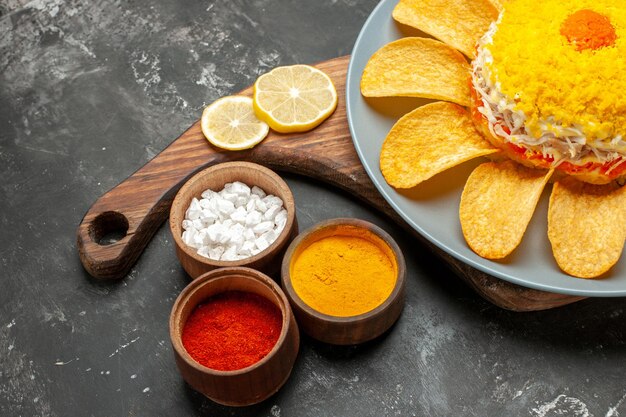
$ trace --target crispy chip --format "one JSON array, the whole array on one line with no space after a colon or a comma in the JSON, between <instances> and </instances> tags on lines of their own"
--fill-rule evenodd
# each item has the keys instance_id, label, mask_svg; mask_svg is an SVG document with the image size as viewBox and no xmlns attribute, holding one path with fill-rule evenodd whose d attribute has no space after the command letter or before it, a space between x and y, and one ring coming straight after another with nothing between
<instances>
[{"instance_id":1,"label":"crispy chip","mask_svg":"<svg viewBox=\"0 0 626 417\"><path fill-rule=\"evenodd\" d=\"M398 39L386 45L380 49L371 57L364 70L361 81L361 91L364 96L371 97L407 96L446 100L454 102L464 106L469 106L470 102L469 78L470 68L464 56L455 49L436 40L416 37Z\"/></svg>"},{"instance_id":2,"label":"crispy chip","mask_svg":"<svg viewBox=\"0 0 626 417\"><path fill-rule=\"evenodd\" d=\"M490 23L498 18L498 9L490 0L400 0L393 12L393 18L400 23L414 27L435 37L455 48L472 58L475 56L475 46L479 38L488 30Z\"/></svg>"},{"instance_id":3,"label":"crispy chip","mask_svg":"<svg viewBox=\"0 0 626 417\"><path fill-rule=\"evenodd\" d=\"M551 243L554 256L560 268L568 274L582 278L595 278L606 272L619 260L626 238L626 188L614 184L596 185L584 183L568 177L555 183L550 199L548 215L548 236Z\"/></svg>"},{"instance_id":4,"label":"crispy chip","mask_svg":"<svg viewBox=\"0 0 626 417\"><path fill-rule=\"evenodd\" d=\"M464 108L456 104L445 102L436 102L418 108L399 119L388 134L382 146L380 157L381 171L389 185L398 188L411 188L445 170L477 157L498 152L496 148L492 147L474 128L470 115Z\"/></svg>"},{"instance_id":5,"label":"crispy chip","mask_svg":"<svg viewBox=\"0 0 626 417\"><path fill-rule=\"evenodd\" d=\"M489 259L500 259L510 254L520 243L530 221L543 190L553 171L532 169L508 160L500 163L489 162L478 166L469 177L462 194L459 213L463 234L470 248L480 256Z\"/></svg>"}]
</instances>

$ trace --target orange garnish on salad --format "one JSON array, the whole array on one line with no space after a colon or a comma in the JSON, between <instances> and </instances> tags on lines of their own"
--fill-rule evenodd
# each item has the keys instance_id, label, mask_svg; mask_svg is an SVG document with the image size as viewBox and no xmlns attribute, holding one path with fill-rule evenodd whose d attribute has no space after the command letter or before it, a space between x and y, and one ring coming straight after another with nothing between
<instances>
[{"instance_id":1,"label":"orange garnish on salad","mask_svg":"<svg viewBox=\"0 0 626 417\"><path fill-rule=\"evenodd\" d=\"M589 50L596 50L605 47L609 47L614 45L617 38L616 32L608 17L604 15L588 9L582 9L570 15L563 23L560 32L578 51Z\"/></svg>"}]
</instances>

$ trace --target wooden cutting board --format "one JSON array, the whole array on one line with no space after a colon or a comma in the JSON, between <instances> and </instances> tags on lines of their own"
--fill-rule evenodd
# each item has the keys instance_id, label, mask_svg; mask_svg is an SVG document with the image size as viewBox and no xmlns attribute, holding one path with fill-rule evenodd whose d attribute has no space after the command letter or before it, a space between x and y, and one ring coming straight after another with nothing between
<instances>
[{"instance_id":1,"label":"wooden cutting board","mask_svg":"<svg viewBox=\"0 0 626 417\"><path fill-rule=\"evenodd\" d=\"M167 217L175 194L185 181L198 171L210 165L231 160L244 160L258 163L280 171L292 172L321 180L349 192L387 215L413 233L444 260L473 288L483 297L498 306L515 311L529 311L553 308L577 301L584 298L538 291L518 286L485 274L459 261L422 239L388 204L378 192L363 168L352 143L347 120L344 94L339 94L339 103L333 115L313 131L296 134L281 134L273 132L259 145L252 149L238 152L222 151L211 146L204 137L198 121L152 160L124 181L98 199L87 212L78 228L77 234L79 255L86 270L94 277L105 279L121 279L127 274L159 227ZM349 55L320 63L317 67L329 75L340 93L344 92ZM115 234L123 238L109 244L100 244L103 236ZM239 94L251 95L252 87Z\"/></svg>"}]
</instances>

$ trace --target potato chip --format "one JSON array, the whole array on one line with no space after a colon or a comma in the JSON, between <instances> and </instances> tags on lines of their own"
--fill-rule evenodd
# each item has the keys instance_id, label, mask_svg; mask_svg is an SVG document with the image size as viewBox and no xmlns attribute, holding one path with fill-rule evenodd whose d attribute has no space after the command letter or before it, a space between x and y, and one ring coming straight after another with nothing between
<instances>
[{"instance_id":1,"label":"potato chip","mask_svg":"<svg viewBox=\"0 0 626 417\"><path fill-rule=\"evenodd\" d=\"M477 157L499 152L492 146L475 130L469 113L462 107L456 104L445 102L436 102L418 108L399 119L389 132L382 146L380 157L380 165L381 171L389 185L398 188L411 188L445 170Z\"/></svg>"},{"instance_id":2,"label":"potato chip","mask_svg":"<svg viewBox=\"0 0 626 417\"><path fill-rule=\"evenodd\" d=\"M555 183L549 204L548 219L548 236L551 243L554 256L560 268L568 274L582 278L595 278L606 272L619 260L626 238L626 188L614 184L596 185L581 182L568 177Z\"/></svg>"},{"instance_id":3,"label":"potato chip","mask_svg":"<svg viewBox=\"0 0 626 417\"><path fill-rule=\"evenodd\" d=\"M393 18L400 23L414 27L433 36L450 45L472 58L475 56L475 45L479 38L488 30L490 23L498 18L498 8L488 0L400 0L393 12Z\"/></svg>"},{"instance_id":4,"label":"potato chip","mask_svg":"<svg viewBox=\"0 0 626 417\"><path fill-rule=\"evenodd\" d=\"M463 234L470 248L480 256L489 259L501 259L510 254L520 243L534 212L543 190L553 171L532 169L508 160L500 163L491 162L480 165L470 175L462 193L459 214Z\"/></svg>"},{"instance_id":5,"label":"potato chip","mask_svg":"<svg viewBox=\"0 0 626 417\"><path fill-rule=\"evenodd\" d=\"M470 102L469 76L470 72L470 67L464 56L454 48L433 39L414 37L400 39L390 43L381 48L371 57L364 70L361 80L361 91L364 96L371 97L405 96L438 99L454 102L464 106L469 106Z\"/></svg>"}]
</instances>

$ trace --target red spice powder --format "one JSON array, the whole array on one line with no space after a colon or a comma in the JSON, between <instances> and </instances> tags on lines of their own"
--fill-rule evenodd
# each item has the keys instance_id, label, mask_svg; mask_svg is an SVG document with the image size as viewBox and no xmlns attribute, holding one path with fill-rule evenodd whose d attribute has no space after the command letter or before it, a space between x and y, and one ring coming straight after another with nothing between
<instances>
[{"instance_id":1,"label":"red spice powder","mask_svg":"<svg viewBox=\"0 0 626 417\"><path fill-rule=\"evenodd\" d=\"M183 345L192 358L201 364L212 369L228 371L247 367L257 362L267 355L277 342L282 328L282 315L280 309L274 304L263 297L252 293L231 291L215 295L194 309L184 326L182 336Z\"/></svg>"}]
</instances>

